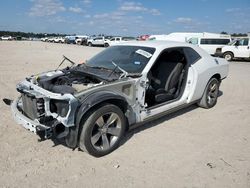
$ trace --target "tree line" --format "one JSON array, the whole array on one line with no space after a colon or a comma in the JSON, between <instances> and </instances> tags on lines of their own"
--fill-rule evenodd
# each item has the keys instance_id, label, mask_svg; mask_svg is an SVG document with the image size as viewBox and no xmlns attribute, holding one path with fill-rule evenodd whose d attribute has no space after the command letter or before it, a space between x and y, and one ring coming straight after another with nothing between
<instances>
[{"instance_id":1,"label":"tree line","mask_svg":"<svg viewBox=\"0 0 250 188\"><path fill-rule=\"evenodd\" d=\"M54 33L40 33L26 32L16 31L18 32L14 31L0 31L0 36L8 35L13 37L17 37L32 38L37 38L50 37L54 37L65 36L68 34ZM232 33L231 36L234 37L244 37L249 35L245 33L244 33ZM227 32L223 31L222 30L221 34L228 34ZM98 36L102 36L104 34L98 34L100 35L96 35Z\"/></svg>"},{"instance_id":2,"label":"tree line","mask_svg":"<svg viewBox=\"0 0 250 188\"><path fill-rule=\"evenodd\" d=\"M233 34L229 34L233 37L245 37L249 35L246 33L231 33ZM222 34L228 34L228 33L224 31L222 32L220 33Z\"/></svg>"},{"instance_id":3,"label":"tree line","mask_svg":"<svg viewBox=\"0 0 250 188\"><path fill-rule=\"evenodd\" d=\"M66 36L66 34L54 33L36 33L30 32L10 31L0 31L0 36L9 35L7 36L17 37L32 38L37 38L50 37L54 36L52 37Z\"/></svg>"}]
</instances>

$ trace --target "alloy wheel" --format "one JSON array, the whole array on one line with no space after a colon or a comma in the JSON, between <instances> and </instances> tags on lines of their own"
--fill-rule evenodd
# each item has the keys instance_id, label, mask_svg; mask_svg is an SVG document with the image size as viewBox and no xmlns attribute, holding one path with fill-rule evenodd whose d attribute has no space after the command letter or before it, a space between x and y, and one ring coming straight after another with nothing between
<instances>
[{"instance_id":1,"label":"alloy wheel","mask_svg":"<svg viewBox=\"0 0 250 188\"><path fill-rule=\"evenodd\" d=\"M115 113L113 112L109 112L111 113L107 113L101 116L96 120L92 130L91 137L91 143L95 149L103 151L105 150L106 151L116 143L118 139L121 134L121 120L119 116Z\"/></svg>"},{"instance_id":2,"label":"alloy wheel","mask_svg":"<svg viewBox=\"0 0 250 188\"><path fill-rule=\"evenodd\" d=\"M217 83L211 82L211 84L209 85L207 97L207 102L209 105L213 105L216 101L217 100L218 92L219 91L218 88L219 88Z\"/></svg>"}]
</instances>

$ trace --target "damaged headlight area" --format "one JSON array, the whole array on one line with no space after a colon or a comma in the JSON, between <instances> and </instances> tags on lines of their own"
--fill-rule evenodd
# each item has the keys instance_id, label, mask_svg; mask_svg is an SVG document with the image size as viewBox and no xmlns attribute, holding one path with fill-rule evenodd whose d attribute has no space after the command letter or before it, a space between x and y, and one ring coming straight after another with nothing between
<instances>
[{"instance_id":1,"label":"damaged headlight area","mask_svg":"<svg viewBox=\"0 0 250 188\"><path fill-rule=\"evenodd\" d=\"M37 134L43 139L47 139L53 136L60 138L67 136L69 129L69 127L74 126L75 114L78 103L77 99L73 95L69 94L61 94L53 93L42 88L25 80L18 85L17 90L22 94L19 98L12 103L12 110L14 117L18 123L24 126L24 127Z\"/></svg>"},{"instance_id":2,"label":"damaged headlight area","mask_svg":"<svg viewBox=\"0 0 250 188\"><path fill-rule=\"evenodd\" d=\"M56 113L60 116L62 117L66 117L67 114L69 110L69 102L64 100L51 99L50 102L50 110L52 113Z\"/></svg>"}]
</instances>

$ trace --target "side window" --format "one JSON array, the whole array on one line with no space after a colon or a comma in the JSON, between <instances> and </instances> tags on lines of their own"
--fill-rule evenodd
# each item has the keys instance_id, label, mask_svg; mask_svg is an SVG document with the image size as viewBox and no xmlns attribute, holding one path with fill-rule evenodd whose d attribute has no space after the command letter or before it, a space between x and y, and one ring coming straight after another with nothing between
<instances>
[{"instance_id":1,"label":"side window","mask_svg":"<svg viewBox=\"0 0 250 188\"><path fill-rule=\"evenodd\" d=\"M189 63L192 64L198 61L201 57L195 50L189 47L185 47L187 48L184 48L184 52L187 58Z\"/></svg>"},{"instance_id":2,"label":"side window","mask_svg":"<svg viewBox=\"0 0 250 188\"><path fill-rule=\"evenodd\" d=\"M223 40L222 44L226 44L225 45L230 43L230 39L223 39Z\"/></svg>"},{"instance_id":3,"label":"side window","mask_svg":"<svg viewBox=\"0 0 250 188\"><path fill-rule=\"evenodd\" d=\"M248 44L249 39L243 39L239 40L238 44L240 45L238 46L247 46Z\"/></svg>"},{"instance_id":4,"label":"side window","mask_svg":"<svg viewBox=\"0 0 250 188\"><path fill-rule=\"evenodd\" d=\"M113 38L109 41L114 41L116 39L114 38Z\"/></svg>"},{"instance_id":5,"label":"side window","mask_svg":"<svg viewBox=\"0 0 250 188\"><path fill-rule=\"evenodd\" d=\"M198 44L198 38L191 38L190 40L189 38L189 43L196 45Z\"/></svg>"},{"instance_id":6,"label":"side window","mask_svg":"<svg viewBox=\"0 0 250 188\"><path fill-rule=\"evenodd\" d=\"M248 46L249 40L250 39L245 39L244 42L244 46Z\"/></svg>"},{"instance_id":7,"label":"side window","mask_svg":"<svg viewBox=\"0 0 250 188\"><path fill-rule=\"evenodd\" d=\"M243 45L246 46L248 46L249 40L250 39L244 39Z\"/></svg>"},{"instance_id":8,"label":"side window","mask_svg":"<svg viewBox=\"0 0 250 188\"><path fill-rule=\"evenodd\" d=\"M117 41L120 41L120 38L117 38Z\"/></svg>"},{"instance_id":9,"label":"side window","mask_svg":"<svg viewBox=\"0 0 250 188\"><path fill-rule=\"evenodd\" d=\"M200 44L208 44L209 41L206 39L201 39L200 42Z\"/></svg>"},{"instance_id":10,"label":"side window","mask_svg":"<svg viewBox=\"0 0 250 188\"><path fill-rule=\"evenodd\" d=\"M229 43L230 41L230 39L201 39L201 40L200 44L215 45L224 45Z\"/></svg>"}]
</instances>

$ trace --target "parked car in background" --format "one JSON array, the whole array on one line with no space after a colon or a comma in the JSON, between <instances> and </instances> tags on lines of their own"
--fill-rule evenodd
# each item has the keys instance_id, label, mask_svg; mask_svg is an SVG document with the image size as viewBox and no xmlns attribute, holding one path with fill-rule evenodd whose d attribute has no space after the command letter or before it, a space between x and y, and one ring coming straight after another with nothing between
<instances>
[{"instance_id":1,"label":"parked car in background","mask_svg":"<svg viewBox=\"0 0 250 188\"><path fill-rule=\"evenodd\" d=\"M41 38L42 43L43 42L47 42L48 41L48 37L43 37L45 38Z\"/></svg>"},{"instance_id":2,"label":"parked car in background","mask_svg":"<svg viewBox=\"0 0 250 188\"><path fill-rule=\"evenodd\" d=\"M1 35L1 40L10 41L8 40L13 40L12 36L6 35L2 36Z\"/></svg>"},{"instance_id":3,"label":"parked car in background","mask_svg":"<svg viewBox=\"0 0 250 188\"><path fill-rule=\"evenodd\" d=\"M211 55L215 55L216 51L217 48L225 46L231 42L231 37L229 36L227 37L206 37L192 38L188 40L188 44L189 43L196 45L200 47L206 51Z\"/></svg>"},{"instance_id":4,"label":"parked car in background","mask_svg":"<svg viewBox=\"0 0 250 188\"><path fill-rule=\"evenodd\" d=\"M76 36L65 36L65 43L68 44L76 44Z\"/></svg>"},{"instance_id":5,"label":"parked car in background","mask_svg":"<svg viewBox=\"0 0 250 188\"><path fill-rule=\"evenodd\" d=\"M118 147L126 131L134 125L154 119L195 103L204 108L211 108L216 105L221 82L228 76L229 63L225 59L213 57L197 46L186 43L155 41L136 42L121 43L107 48L92 58L85 64L77 65L67 58L63 59L71 62L73 66L58 70L58 69L28 77L22 81L15 87L21 96L12 102L11 107L14 119L25 128L37 134L43 139L56 138L61 139L69 148L79 148L96 157L100 157L113 151Z\"/></svg>"},{"instance_id":6,"label":"parked car in background","mask_svg":"<svg viewBox=\"0 0 250 188\"><path fill-rule=\"evenodd\" d=\"M109 40L106 40L104 44L105 47L111 46L119 43L131 41L135 41L137 39L134 37L114 37Z\"/></svg>"},{"instance_id":7,"label":"parked car in background","mask_svg":"<svg viewBox=\"0 0 250 188\"><path fill-rule=\"evenodd\" d=\"M77 35L76 38L75 42L77 43L75 44L82 45L86 45L87 44L87 40L89 36L85 35Z\"/></svg>"},{"instance_id":8,"label":"parked car in background","mask_svg":"<svg viewBox=\"0 0 250 188\"><path fill-rule=\"evenodd\" d=\"M230 61L234 59L240 58L245 59L250 59L250 38L248 37L244 38L241 38L234 40L226 46L217 48L216 51L215 55L221 57L225 58L226 60Z\"/></svg>"},{"instance_id":9,"label":"parked car in background","mask_svg":"<svg viewBox=\"0 0 250 188\"><path fill-rule=\"evenodd\" d=\"M202 47L206 48L205 50L209 51L209 46L203 46L207 43L213 43L216 41L210 40L204 40L207 39L221 39L225 38L228 39L226 40L231 39L230 35L221 34L204 32L195 33L193 32L175 32L165 35L152 35L147 39L150 40L158 40L182 42L188 42L197 45L202 45ZM210 47L214 49L213 51L215 51L216 48L214 46L210 46ZM219 44L223 41L217 41L218 45ZM198 43L201 42L201 44ZM215 53L214 52L210 52L213 53ZM199 40L200 38L200 42ZM215 45L214 43L213 45Z\"/></svg>"},{"instance_id":10,"label":"parked car in background","mask_svg":"<svg viewBox=\"0 0 250 188\"><path fill-rule=\"evenodd\" d=\"M142 35L138 37L137 36L137 40L142 41L149 40L147 39L151 36L149 35Z\"/></svg>"},{"instance_id":11,"label":"parked car in background","mask_svg":"<svg viewBox=\"0 0 250 188\"><path fill-rule=\"evenodd\" d=\"M50 43L54 42L55 37L49 37L47 40L47 42L52 42Z\"/></svg>"},{"instance_id":12,"label":"parked car in background","mask_svg":"<svg viewBox=\"0 0 250 188\"><path fill-rule=\"evenodd\" d=\"M53 42L58 43L65 43L65 38L63 37L55 37L53 40Z\"/></svg>"},{"instance_id":13,"label":"parked car in background","mask_svg":"<svg viewBox=\"0 0 250 188\"><path fill-rule=\"evenodd\" d=\"M183 42L187 42L190 38L195 37L202 37L206 35L207 36L209 34L210 36L210 33L201 33L200 31L200 33L188 32L174 32L169 34L155 35L149 35L151 36L147 39L150 40L165 40L170 41Z\"/></svg>"},{"instance_id":14,"label":"parked car in background","mask_svg":"<svg viewBox=\"0 0 250 188\"><path fill-rule=\"evenodd\" d=\"M106 37L102 36L101 37L97 37L88 39L87 41L87 45L90 46L105 46L105 43L111 39L113 37L109 36L104 36Z\"/></svg>"}]
</instances>

